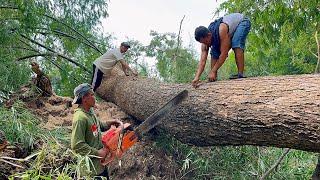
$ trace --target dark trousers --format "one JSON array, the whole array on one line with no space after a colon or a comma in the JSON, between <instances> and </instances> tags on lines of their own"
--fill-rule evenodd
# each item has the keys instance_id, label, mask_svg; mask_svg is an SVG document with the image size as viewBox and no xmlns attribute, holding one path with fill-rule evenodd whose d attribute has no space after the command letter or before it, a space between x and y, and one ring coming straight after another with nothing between
<instances>
[{"instance_id":1,"label":"dark trousers","mask_svg":"<svg viewBox=\"0 0 320 180\"><path fill-rule=\"evenodd\" d=\"M102 180L103 178L101 177L105 177L108 179L106 180L110 180L108 170L108 168L105 168L105 169L101 174L97 175L99 177L95 177L94 180Z\"/></svg>"},{"instance_id":2,"label":"dark trousers","mask_svg":"<svg viewBox=\"0 0 320 180\"><path fill-rule=\"evenodd\" d=\"M94 93L96 90L101 84L103 76L103 72L94 65L96 64L93 64L93 73L91 81L91 85L93 88Z\"/></svg>"}]
</instances>

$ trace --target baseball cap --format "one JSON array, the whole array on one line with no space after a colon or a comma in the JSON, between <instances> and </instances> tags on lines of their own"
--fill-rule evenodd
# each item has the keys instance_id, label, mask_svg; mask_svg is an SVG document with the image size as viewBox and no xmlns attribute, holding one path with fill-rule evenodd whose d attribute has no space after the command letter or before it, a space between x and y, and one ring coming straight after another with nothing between
<instances>
[{"instance_id":1,"label":"baseball cap","mask_svg":"<svg viewBox=\"0 0 320 180\"><path fill-rule=\"evenodd\" d=\"M91 90L92 90L91 84L90 86L88 83L84 83L79 85L74 89L74 98L72 103L75 104L80 104L80 100L85 94Z\"/></svg>"},{"instance_id":2,"label":"baseball cap","mask_svg":"<svg viewBox=\"0 0 320 180\"><path fill-rule=\"evenodd\" d=\"M122 46L129 48L131 47L129 43L127 42L122 42L121 45Z\"/></svg>"}]
</instances>

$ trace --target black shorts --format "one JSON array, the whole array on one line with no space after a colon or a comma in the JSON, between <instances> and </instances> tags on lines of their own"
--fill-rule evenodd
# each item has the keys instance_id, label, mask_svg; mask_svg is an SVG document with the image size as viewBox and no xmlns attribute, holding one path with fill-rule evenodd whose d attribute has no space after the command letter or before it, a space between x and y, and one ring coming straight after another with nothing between
<instances>
[{"instance_id":1,"label":"black shorts","mask_svg":"<svg viewBox=\"0 0 320 180\"><path fill-rule=\"evenodd\" d=\"M94 63L93 66L93 73L91 81L91 84L93 88L94 93L95 92L97 88L101 85L102 79L104 74L103 73L99 68L98 69Z\"/></svg>"}]
</instances>

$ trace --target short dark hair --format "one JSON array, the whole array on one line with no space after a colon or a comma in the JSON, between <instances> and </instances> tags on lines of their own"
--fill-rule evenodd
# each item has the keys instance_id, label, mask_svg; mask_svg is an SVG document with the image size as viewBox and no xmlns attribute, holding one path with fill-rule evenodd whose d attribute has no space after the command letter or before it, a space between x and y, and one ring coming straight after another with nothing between
<instances>
[{"instance_id":1,"label":"short dark hair","mask_svg":"<svg viewBox=\"0 0 320 180\"><path fill-rule=\"evenodd\" d=\"M200 39L203 38L207 37L208 33L210 33L209 29L208 28L203 26L200 26L196 28L195 31L195 37L196 41L200 42Z\"/></svg>"},{"instance_id":2,"label":"short dark hair","mask_svg":"<svg viewBox=\"0 0 320 180\"><path fill-rule=\"evenodd\" d=\"M129 43L127 42L122 42L121 45L122 46L129 48L131 47Z\"/></svg>"}]
</instances>

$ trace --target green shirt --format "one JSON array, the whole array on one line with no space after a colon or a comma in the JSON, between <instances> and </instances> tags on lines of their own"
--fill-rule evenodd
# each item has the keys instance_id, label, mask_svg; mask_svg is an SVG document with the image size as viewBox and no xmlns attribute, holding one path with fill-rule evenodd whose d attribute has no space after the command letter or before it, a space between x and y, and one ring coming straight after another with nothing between
<instances>
[{"instance_id":1,"label":"green shirt","mask_svg":"<svg viewBox=\"0 0 320 180\"><path fill-rule=\"evenodd\" d=\"M90 109L90 112L86 112L81 108L77 108L75 111L73 118L72 126L71 145L71 149L80 154L81 155L91 155L98 156L98 150L104 147L103 146L101 139L101 127L102 123L97 119L92 109ZM96 175L100 174L104 171L105 167L101 165L100 160L99 158L92 157L91 159L94 167L91 166L91 168L95 174Z\"/></svg>"}]
</instances>

